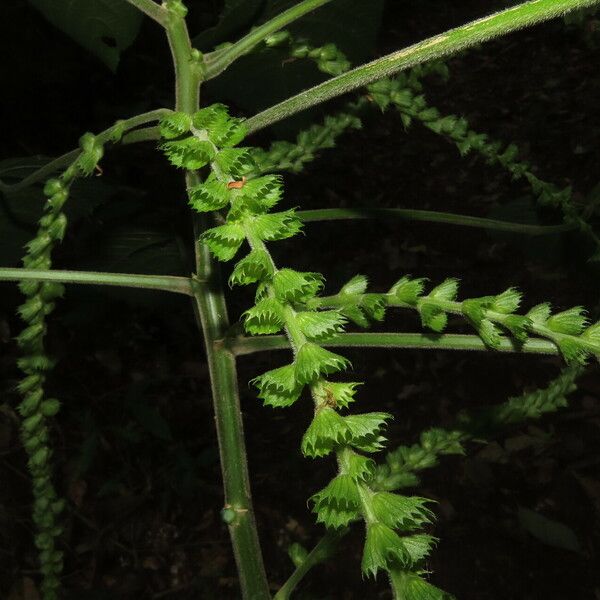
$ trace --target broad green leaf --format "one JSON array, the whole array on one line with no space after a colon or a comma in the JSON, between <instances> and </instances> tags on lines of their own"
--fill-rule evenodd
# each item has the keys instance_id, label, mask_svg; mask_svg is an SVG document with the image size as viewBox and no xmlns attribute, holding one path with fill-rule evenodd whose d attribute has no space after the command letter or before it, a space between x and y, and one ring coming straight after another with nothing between
<instances>
[{"instance_id":1,"label":"broad green leaf","mask_svg":"<svg viewBox=\"0 0 600 600\"><path fill-rule=\"evenodd\" d=\"M534 537L543 543L554 547L577 552L582 552L579 540L573 530L563 523L550 519L539 513L523 507L519 507L517 515L520 525Z\"/></svg>"},{"instance_id":2,"label":"broad green leaf","mask_svg":"<svg viewBox=\"0 0 600 600\"><path fill-rule=\"evenodd\" d=\"M143 16L141 12L123 0L28 0L37 9L54 25L98 58L114 72L118 65L121 52L128 48L135 40L139 32Z\"/></svg>"}]
</instances>

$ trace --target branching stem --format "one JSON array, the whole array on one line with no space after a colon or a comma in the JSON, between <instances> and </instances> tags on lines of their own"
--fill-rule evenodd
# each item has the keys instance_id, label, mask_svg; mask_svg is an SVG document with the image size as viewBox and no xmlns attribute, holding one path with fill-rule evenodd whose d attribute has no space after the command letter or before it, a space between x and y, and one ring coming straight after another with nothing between
<instances>
[{"instance_id":1,"label":"branching stem","mask_svg":"<svg viewBox=\"0 0 600 600\"><path fill-rule=\"evenodd\" d=\"M265 23L255 28L242 38L232 45L222 50L218 50L205 56L205 61L207 66L206 79L214 78L221 73L237 59L252 50L255 46L263 41L265 37L285 27L294 21L332 0L303 0Z\"/></svg>"},{"instance_id":2,"label":"branching stem","mask_svg":"<svg viewBox=\"0 0 600 600\"><path fill-rule=\"evenodd\" d=\"M451 213L412 209L390 208L376 208L358 207L356 208L322 209L297 211L297 216L304 222L316 222L338 220L384 219L393 218L415 221L433 222L507 232L536 236L541 235L548 235L566 232L578 228L573 224L547 225L538 225L524 224Z\"/></svg>"},{"instance_id":3,"label":"branching stem","mask_svg":"<svg viewBox=\"0 0 600 600\"><path fill-rule=\"evenodd\" d=\"M0 180L0 192L7 193L17 192L47 178L54 173L66 167L74 162L83 151L79 148L67 153L51 161L17 183L13 184L6 184ZM172 111L165 108L161 108L137 115L128 119L119 121L97 135L96 138L99 144L104 144L111 140L117 130L120 129L124 132L129 132L133 129L145 124L158 121ZM137 132L132 132L122 138L121 143L125 144L134 143L143 140L132 135Z\"/></svg>"},{"instance_id":4,"label":"branching stem","mask_svg":"<svg viewBox=\"0 0 600 600\"><path fill-rule=\"evenodd\" d=\"M345 333L339 334L334 338L321 344L325 347L359 347L446 350L473 351L490 351L479 337L475 335L454 334L414 333L384 333ZM269 336L251 337L241 336L224 341L235 355L245 355L263 351L290 349L289 339L282 335L267 335ZM503 338L498 351L508 353L542 354L553 355L560 354L555 344L549 341L540 339L531 339L519 346L509 338Z\"/></svg>"},{"instance_id":5,"label":"branching stem","mask_svg":"<svg viewBox=\"0 0 600 600\"><path fill-rule=\"evenodd\" d=\"M168 13L164 7L151 0L126 0L127 2L135 7L152 19L165 28L168 18Z\"/></svg>"},{"instance_id":6,"label":"branching stem","mask_svg":"<svg viewBox=\"0 0 600 600\"><path fill-rule=\"evenodd\" d=\"M559 16L571 11L596 5L600 0L533 0L474 21L385 56L351 70L341 75L300 93L248 119L246 123L249 132L255 132L304 110L398 72L433 59L456 53L464 49L537 23Z\"/></svg>"},{"instance_id":7,"label":"branching stem","mask_svg":"<svg viewBox=\"0 0 600 600\"><path fill-rule=\"evenodd\" d=\"M172 276L95 272L56 270L37 270L18 268L0 268L0 281L50 281L71 284L103 285L121 287L160 290L193 296L191 278Z\"/></svg>"}]
</instances>

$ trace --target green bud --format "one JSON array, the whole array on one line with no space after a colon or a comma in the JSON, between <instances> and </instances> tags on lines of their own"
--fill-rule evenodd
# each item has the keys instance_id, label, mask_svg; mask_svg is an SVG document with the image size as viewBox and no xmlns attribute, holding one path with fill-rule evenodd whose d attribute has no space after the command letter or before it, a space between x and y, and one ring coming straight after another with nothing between
<instances>
[{"instance_id":1,"label":"green bud","mask_svg":"<svg viewBox=\"0 0 600 600\"><path fill-rule=\"evenodd\" d=\"M51 197L56 194L65 190L64 184L59 179L55 178L50 178L46 183L43 189L44 196Z\"/></svg>"},{"instance_id":2,"label":"green bud","mask_svg":"<svg viewBox=\"0 0 600 600\"><path fill-rule=\"evenodd\" d=\"M222 521L228 525L232 523L235 519L236 517L236 513L234 509L230 507L226 507L221 510L221 517Z\"/></svg>"},{"instance_id":3,"label":"green bud","mask_svg":"<svg viewBox=\"0 0 600 600\"><path fill-rule=\"evenodd\" d=\"M285 31L278 31L266 37L264 41L267 47L275 47L280 45L287 41L290 37L289 32Z\"/></svg>"}]
</instances>

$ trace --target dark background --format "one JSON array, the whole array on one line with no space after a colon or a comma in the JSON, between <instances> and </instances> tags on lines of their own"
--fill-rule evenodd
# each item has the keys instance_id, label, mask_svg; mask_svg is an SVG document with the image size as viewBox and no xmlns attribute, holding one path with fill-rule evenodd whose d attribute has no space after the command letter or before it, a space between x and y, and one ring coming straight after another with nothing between
<instances>
[{"instance_id":1,"label":"dark background","mask_svg":"<svg viewBox=\"0 0 600 600\"><path fill-rule=\"evenodd\" d=\"M64 584L71 597L85 600L111 598L238 598L235 570L226 529L219 519L222 496L207 369L189 301L162 293L70 287L49 325L48 347L59 361L48 388L64 405L53 427L57 485L67 499ZM466 458L447 458L425 475L418 493L437 500L439 546L428 564L433 582L462 600L599 599L600 451L600 381L597 364L582 378L568 410L499 434L490 444L472 443ZM600 176L600 132L599 23L592 14L574 26L557 20L474 49L448 60L451 75L447 84L432 76L424 87L429 101L443 112L467 116L474 129L517 144L541 177L561 186L573 185L575 202L593 208ZM491 234L478 230L400 221L307 225L306 236L272 246L279 264L323 272L332 293L357 272L369 275L373 290L384 291L405 273L432 278L461 277L463 297L496 293L513 284L526 292L525 307L547 300L560 310L580 303L592 309L598 301L598 266L587 262L590 248L575 234L537 238ZM37 165L33 156L54 157L74 147L83 131L100 131L121 118L172 103L172 81L167 46L158 27L146 20L115 73L55 28L26 2L9 0L0 5L0 43L2 49L0 167ZM364 129L341 137L337 150L325 150L302 174L285 176L289 207L388 206L441 210L525 222L558 223L561 215L537 209L527 188L474 155L462 159L454 146L417 124L406 131L396 113L374 113L364 117ZM102 162L103 174L74 187L68 236L56 253L56 267L131 272L189 274L191 231L182 180L150 143L111 149ZM358 380L369 378L360 398L360 410L388 410L397 416L389 432L390 446L415 442L422 428L449 425L460 409L493 404L543 385L559 372L559 358L373 350L347 352ZM311 547L322 535L305 500L329 480L334 466L328 460L308 461L300 456L299 441L310 418L309 402L281 412L262 408L245 381L281 362L281 353L240 359L240 382L257 519L271 582L281 585L292 568L285 549L294 541ZM30 489L15 413L18 350L12 340L21 328L14 314L20 299L15 285L2 282L0 286L0 598L35 600L37 574L29 511ZM310 22L316 44L334 38L355 62L381 55L515 2L426 0L401 2L388 0L382 12L354 0L335 0L342 12ZM325 77L308 62L287 63L278 51L247 58L224 79L206 87L202 102L226 101L236 114L247 115ZM384 579L363 583L359 568L363 532L357 526L336 557L310 574L297 596L306 600L389 598ZM32 237L42 200L39 186L15 198L1 197L0 265L17 267L23 244ZM252 138L257 145L293 138L297 129L342 105L337 101ZM217 24L222 2L189 1L192 34ZM545 543L518 516L519 506L540 513L560 532ZM415 315L392 315L382 328L389 331L419 331ZM231 317L235 320L250 303L249 292L231 293ZM238 38L253 21L229 25L230 40ZM202 39L207 48L221 41L218 29ZM580 551L564 548L574 535Z\"/></svg>"}]
</instances>

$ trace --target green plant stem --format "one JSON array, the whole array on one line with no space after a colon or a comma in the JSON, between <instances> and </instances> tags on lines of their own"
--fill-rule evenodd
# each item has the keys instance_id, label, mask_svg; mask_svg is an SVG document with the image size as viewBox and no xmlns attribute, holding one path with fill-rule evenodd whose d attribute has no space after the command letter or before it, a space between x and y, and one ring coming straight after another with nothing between
<instances>
[{"instance_id":1,"label":"green plant stem","mask_svg":"<svg viewBox=\"0 0 600 600\"><path fill-rule=\"evenodd\" d=\"M121 287L149 289L167 291L192 296L191 279L186 277L151 275L77 271L59 270L36 270L20 268L0 268L0 281L51 281L69 284L105 285Z\"/></svg>"},{"instance_id":2,"label":"green plant stem","mask_svg":"<svg viewBox=\"0 0 600 600\"><path fill-rule=\"evenodd\" d=\"M600 0L533 0L493 14L435 36L356 68L296 95L248 119L246 123L249 132L255 132L292 115L333 98L361 87L395 73L436 58L456 53L463 49L564 14L571 11L596 5Z\"/></svg>"},{"instance_id":3,"label":"green plant stem","mask_svg":"<svg viewBox=\"0 0 600 600\"><path fill-rule=\"evenodd\" d=\"M196 272L193 287L196 314L202 327L211 382L212 395L218 439L225 498L224 518L227 522L236 561L242 595L245 600L270 600L270 594L261 552L252 504L237 378L235 355L220 342L229 325L225 300L218 268L205 245L195 241ZM192 114L199 109L199 86L202 80L202 65L196 52L192 49L188 31L183 15L172 10L169 14L166 30L173 57L176 82L176 110ZM198 175L194 172L187 172L186 182L189 187L198 183ZM196 240L206 224L196 220L195 225Z\"/></svg>"},{"instance_id":4,"label":"green plant stem","mask_svg":"<svg viewBox=\"0 0 600 600\"><path fill-rule=\"evenodd\" d=\"M166 26L168 15L167 11L163 7L152 0L125 0L162 26Z\"/></svg>"},{"instance_id":5,"label":"green plant stem","mask_svg":"<svg viewBox=\"0 0 600 600\"><path fill-rule=\"evenodd\" d=\"M0 180L0 192L8 193L17 192L25 188L45 179L49 176L57 171L66 167L71 164L78 158L82 151L78 148L67 153L51 161L17 183L13 184L6 184ZM97 135L96 138L100 144L104 144L112 138L118 128L122 128L125 133L139 126L149 123L158 121L172 111L165 108L161 108L134 116L128 119L119 121ZM131 136L137 132L132 132L128 135L125 135L120 142L124 144L134 143L141 140Z\"/></svg>"},{"instance_id":6,"label":"green plant stem","mask_svg":"<svg viewBox=\"0 0 600 600\"><path fill-rule=\"evenodd\" d=\"M296 569L275 595L272 600L289 600L292 593L307 573L315 566L319 564L331 556L338 543L349 531L346 527L339 530L331 530L326 533L313 548L308 555Z\"/></svg>"},{"instance_id":7,"label":"green plant stem","mask_svg":"<svg viewBox=\"0 0 600 600\"><path fill-rule=\"evenodd\" d=\"M124 145L148 141L155 141L161 139L160 130L158 126L152 126L134 130L126 134L123 138L122 142Z\"/></svg>"},{"instance_id":8,"label":"green plant stem","mask_svg":"<svg viewBox=\"0 0 600 600\"><path fill-rule=\"evenodd\" d=\"M577 225L571 224L549 225L535 225L516 223L444 212L431 211L412 209L386 208L367 208L360 207L356 208L306 210L296 212L297 216L304 222L316 222L336 220L377 219L397 218L414 221L434 222L455 225L538 236L560 233L575 229Z\"/></svg>"},{"instance_id":9,"label":"green plant stem","mask_svg":"<svg viewBox=\"0 0 600 600\"><path fill-rule=\"evenodd\" d=\"M327 347L366 347L389 348L447 350L478 351L491 351L477 335L451 334L394 333L343 333L321 344ZM269 336L251 337L241 336L227 340L227 345L235 355L245 355L263 351L290 349L290 345L286 337L282 335L267 335ZM509 353L544 354L555 355L559 353L555 344L549 341L540 339L531 339L521 346L518 345L509 338L503 338L497 351Z\"/></svg>"},{"instance_id":10,"label":"green plant stem","mask_svg":"<svg viewBox=\"0 0 600 600\"><path fill-rule=\"evenodd\" d=\"M306 14L327 3L332 0L303 0L265 23L255 28L245 36L229 47L205 55L206 71L206 79L214 78L222 72L237 59L252 50L255 46L263 41L265 37L285 27Z\"/></svg>"}]
</instances>

